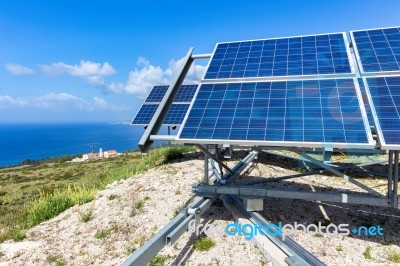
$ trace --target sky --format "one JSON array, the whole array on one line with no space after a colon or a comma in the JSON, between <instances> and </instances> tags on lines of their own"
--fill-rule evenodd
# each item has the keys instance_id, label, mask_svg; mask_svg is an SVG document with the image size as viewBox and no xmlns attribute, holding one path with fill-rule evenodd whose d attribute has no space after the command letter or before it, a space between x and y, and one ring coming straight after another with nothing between
<instances>
[{"instance_id":1,"label":"sky","mask_svg":"<svg viewBox=\"0 0 400 266\"><path fill-rule=\"evenodd\" d=\"M21 0L17 1L0 1L0 123L60 123L83 122L129 122L139 108L145 96L154 85L168 84L174 77L182 59L190 47L194 47L194 54L211 53L218 42L329 33L400 25L400 0L372 0L278 1L207 1L115 1L63 0L54 1L40 0L35 1ZM200 80L206 68L207 60L195 60L185 83L194 83Z\"/></svg>"}]
</instances>

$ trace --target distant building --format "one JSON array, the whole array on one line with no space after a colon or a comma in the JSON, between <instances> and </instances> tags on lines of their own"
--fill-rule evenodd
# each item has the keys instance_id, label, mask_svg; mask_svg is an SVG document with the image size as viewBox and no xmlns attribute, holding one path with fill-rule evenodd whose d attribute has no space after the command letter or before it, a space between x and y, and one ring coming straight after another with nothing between
<instances>
[{"instance_id":1,"label":"distant building","mask_svg":"<svg viewBox=\"0 0 400 266\"><path fill-rule=\"evenodd\" d=\"M89 154L84 154L82 157L83 160L87 160L97 158L99 157L99 153L87 153Z\"/></svg>"},{"instance_id":2,"label":"distant building","mask_svg":"<svg viewBox=\"0 0 400 266\"><path fill-rule=\"evenodd\" d=\"M117 151L115 150L107 150L109 151L104 151L103 156L105 157L103 158L108 158L113 157L118 155Z\"/></svg>"},{"instance_id":3,"label":"distant building","mask_svg":"<svg viewBox=\"0 0 400 266\"><path fill-rule=\"evenodd\" d=\"M103 155L103 150L104 149L100 148L99 153L99 157L102 158L103 158L104 154Z\"/></svg>"}]
</instances>

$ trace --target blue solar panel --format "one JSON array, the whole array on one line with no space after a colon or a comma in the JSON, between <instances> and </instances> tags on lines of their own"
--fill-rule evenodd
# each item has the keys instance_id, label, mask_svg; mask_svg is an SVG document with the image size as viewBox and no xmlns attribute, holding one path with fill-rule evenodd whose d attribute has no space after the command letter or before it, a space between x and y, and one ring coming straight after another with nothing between
<instances>
[{"instance_id":1,"label":"blue solar panel","mask_svg":"<svg viewBox=\"0 0 400 266\"><path fill-rule=\"evenodd\" d=\"M197 87L197 85L182 85L179 89L176 96L175 97L174 102L191 102L196 91ZM169 86L167 85L165 86L154 86L145 101L145 103L160 103L166 92Z\"/></svg>"},{"instance_id":2,"label":"blue solar panel","mask_svg":"<svg viewBox=\"0 0 400 266\"><path fill-rule=\"evenodd\" d=\"M146 99L145 102L150 102L157 103L161 102L161 101L165 94L169 86L154 86L153 88Z\"/></svg>"},{"instance_id":3,"label":"blue solar panel","mask_svg":"<svg viewBox=\"0 0 400 266\"><path fill-rule=\"evenodd\" d=\"M168 112L166 117L163 122L163 124L168 125L176 125L181 124L188 110L189 106L189 104L173 104Z\"/></svg>"},{"instance_id":4,"label":"blue solar panel","mask_svg":"<svg viewBox=\"0 0 400 266\"><path fill-rule=\"evenodd\" d=\"M186 143L194 142L199 143L224 143L280 145L294 145L307 147L328 145L346 147L350 145L366 145L371 146L371 139L366 130L366 123L361 110L354 79L325 79L321 80L259 82L238 83L205 84L201 86L185 122L181 129L178 139Z\"/></svg>"},{"instance_id":5,"label":"blue solar panel","mask_svg":"<svg viewBox=\"0 0 400 266\"><path fill-rule=\"evenodd\" d=\"M147 125L151 120L159 105L157 104L143 104L142 106L131 123L133 125Z\"/></svg>"},{"instance_id":6,"label":"blue solar panel","mask_svg":"<svg viewBox=\"0 0 400 266\"><path fill-rule=\"evenodd\" d=\"M400 27L394 28L378 29L372 30L356 31L350 32L353 36L355 49L361 62L362 71L367 72L396 71L400 71Z\"/></svg>"},{"instance_id":7,"label":"blue solar panel","mask_svg":"<svg viewBox=\"0 0 400 266\"><path fill-rule=\"evenodd\" d=\"M192 100L197 89L197 85L181 85L168 112L166 117L163 122L163 125L177 125L181 124L184 118L189 107L189 104ZM148 125L156 111L166 92L169 86L154 86L152 90L149 94L133 120L130 125Z\"/></svg>"},{"instance_id":8,"label":"blue solar panel","mask_svg":"<svg viewBox=\"0 0 400 266\"><path fill-rule=\"evenodd\" d=\"M171 106L163 122L163 125L180 125L184 119L185 116L189 107L189 104L175 104L174 102ZM143 104L135 117L131 123L131 125L148 125L155 113L159 105L157 104Z\"/></svg>"},{"instance_id":9,"label":"blue solar panel","mask_svg":"<svg viewBox=\"0 0 400 266\"><path fill-rule=\"evenodd\" d=\"M237 78L262 77L320 75L327 74L343 74L352 72L350 65L344 37L343 33L331 34L310 36L263 40L222 43L217 44L215 51L208 68L205 79Z\"/></svg>"},{"instance_id":10,"label":"blue solar panel","mask_svg":"<svg viewBox=\"0 0 400 266\"><path fill-rule=\"evenodd\" d=\"M196 91L198 85L182 85L178 91L177 94L174 99L174 102L191 102Z\"/></svg>"},{"instance_id":11,"label":"blue solar panel","mask_svg":"<svg viewBox=\"0 0 400 266\"><path fill-rule=\"evenodd\" d=\"M400 147L400 77L396 76L392 77L372 77L366 79L373 106L377 117L376 124L380 129L379 133L382 147L389 145L394 145L398 150Z\"/></svg>"}]
</instances>

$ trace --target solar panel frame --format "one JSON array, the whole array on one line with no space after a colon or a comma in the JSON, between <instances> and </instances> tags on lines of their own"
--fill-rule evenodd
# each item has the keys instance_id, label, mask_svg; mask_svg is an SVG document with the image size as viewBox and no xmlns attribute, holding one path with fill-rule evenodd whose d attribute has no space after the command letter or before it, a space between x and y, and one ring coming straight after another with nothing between
<instances>
[{"instance_id":1,"label":"solar panel frame","mask_svg":"<svg viewBox=\"0 0 400 266\"><path fill-rule=\"evenodd\" d=\"M356 77L350 79L353 81L356 93L367 138L369 143L338 143L318 142L302 141L304 142L294 141L283 141L285 140L273 141L234 140L222 139L194 139L180 138L182 132L185 126L190 113L197 98L201 86L206 84L200 83L198 88L195 94L180 128L177 134L176 142L189 144L193 143L198 144L222 144L246 146L269 146L311 148L347 148L373 149L375 145L370 128L360 88ZM244 82L240 81L228 82L222 82L218 80L213 84L230 83L228 84L243 83L250 83L253 81L248 81ZM269 80L255 81L260 82L264 81L269 82L275 82ZM290 79L284 80L285 81L297 81ZM296 79L299 81L306 81L303 79ZM333 79L340 79L340 77L330 78ZM275 80L279 82L283 80Z\"/></svg>"},{"instance_id":2,"label":"solar panel frame","mask_svg":"<svg viewBox=\"0 0 400 266\"><path fill-rule=\"evenodd\" d=\"M239 41L223 42L217 42L213 50L212 55L207 65L206 70L203 75L201 81L202 84L210 83L214 83L215 81L228 82L241 82L254 81L283 80L295 80L307 78L308 79L318 79L331 78L339 75L342 77L354 77L356 74L356 63L353 56L351 54L348 37L346 32L334 32L336 33L315 34L309 35L305 35L282 37L273 38L257 39L243 40ZM350 73L319 74L307 75L297 75L275 76L248 77L236 78L227 78L209 79L205 79L216 52L219 44L223 44L238 43L260 41L276 40L285 39L295 38L312 37L330 35L335 34L341 34L343 37L345 47L348 61L349 61Z\"/></svg>"},{"instance_id":3,"label":"solar panel frame","mask_svg":"<svg viewBox=\"0 0 400 266\"><path fill-rule=\"evenodd\" d=\"M363 77L365 88L367 92L367 96L370 104L372 115L374 120L377 133L381 149L388 150L400 150L400 143L398 144L387 144L383 133L379 117L378 116L376 107L371 92L368 81L369 78L382 78L399 77L400 79L400 75L389 75L387 76L379 76ZM399 129L399 133L400 135L400 131Z\"/></svg>"},{"instance_id":4,"label":"solar panel frame","mask_svg":"<svg viewBox=\"0 0 400 266\"><path fill-rule=\"evenodd\" d=\"M356 39L354 35L355 32L363 32L376 30L395 29L400 29L400 26L395 26L393 27L373 28L369 29L359 30L354 30L349 32L350 36L350 39L353 45L354 52L357 62L359 62L359 69L362 76L387 76L396 75L400 74L400 69L399 70L387 71L365 71L364 69L363 60L361 59L360 52ZM399 67L400 67L400 60L397 60Z\"/></svg>"}]
</instances>

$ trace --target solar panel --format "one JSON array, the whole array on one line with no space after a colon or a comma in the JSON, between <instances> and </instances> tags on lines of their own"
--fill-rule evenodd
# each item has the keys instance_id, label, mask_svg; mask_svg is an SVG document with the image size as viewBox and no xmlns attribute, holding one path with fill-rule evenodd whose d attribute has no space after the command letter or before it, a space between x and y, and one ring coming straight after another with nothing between
<instances>
[{"instance_id":1,"label":"solar panel","mask_svg":"<svg viewBox=\"0 0 400 266\"><path fill-rule=\"evenodd\" d=\"M173 126L181 124L184 118L189 107L189 104L192 100L197 88L197 85L182 85L179 89L169 110L163 122L163 125L173 125ZM167 85L163 86L154 86L147 97L145 101L139 110L135 117L131 123L131 125L139 125L144 126L149 124L156 111L166 92L170 86Z\"/></svg>"},{"instance_id":2,"label":"solar panel","mask_svg":"<svg viewBox=\"0 0 400 266\"><path fill-rule=\"evenodd\" d=\"M174 102L191 102L197 88L197 85L182 85L178 91L176 96L175 97ZM145 101L145 103L160 103L166 92L169 86L165 85L166 86L154 86L153 88L147 97Z\"/></svg>"},{"instance_id":3,"label":"solar panel","mask_svg":"<svg viewBox=\"0 0 400 266\"><path fill-rule=\"evenodd\" d=\"M175 103L171 105L166 117L163 122L163 125L172 125L170 126L180 125L184 119L185 116L189 107L189 104L181 104ZM131 123L131 125L141 125L145 126L149 124L157 109L160 104L143 104L142 106Z\"/></svg>"},{"instance_id":4,"label":"solar panel","mask_svg":"<svg viewBox=\"0 0 400 266\"><path fill-rule=\"evenodd\" d=\"M375 123L381 144L382 148L393 149L400 150L400 76L395 76L391 77L374 77L366 78L367 85L367 89L369 92L371 106L376 118Z\"/></svg>"},{"instance_id":5,"label":"solar panel","mask_svg":"<svg viewBox=\"0 0 400 266\"><path fill-rule=\"evenodd\" d=\"M352 37L355 51L358 59L361 64L361 71L365 73L388 71L400 71L400 30L399 26L394 28L389 28L358 31L354 31L350 32Z\"/></svg>"},{"instance_id":6,"label":"solar panel","mask_svg":"<svg viewBox=\"0 0 400 266\"><path fill-rule=\"evenodd\" d=\"M259 82L202 84L186 119L179 132L177 141L187 143L228 144L315 147L347 147L351 146L362 147L373 147L373 142L368 127L365 111L360 104L360 93L355 85L356 79L335 79Z\"/></svg>"},{"instance_id":7,"label":"solar panel","mask_svg":"<svg viewBox=\"0 0 400 266\"><path fill-rule=\"evenodd\" d=\"M335 74L347 74L352 73L349 58L349 52L346 46L346 37L345 33L339 33L335 34L317 35L308 36L235 42L223 43L217 44L212 58L204 78L209 79L243 78L260 77L297 76Z\"/></svg>"},{"instance_id":8,"label":"solar panel","mask_svg":"<svg viewBox=\"0 0 400 266\"><path fill-rule=\"evenodd\" d=\"M159 105L157 104L143 104L139 110L135 117L131 123L133 125L147 125L151 120Z\"/></svg>"},{"instance_id":9,"label":"solar panel","mask_svg":"<svg viewBox=\"0 0 400 266\"><path fill-rule=\"evenodd\" d=\"M145 101L146 102L160 103L166 92L169 86L154 86L152 90L150 92Z\"/></svg>"}]
</instances>

